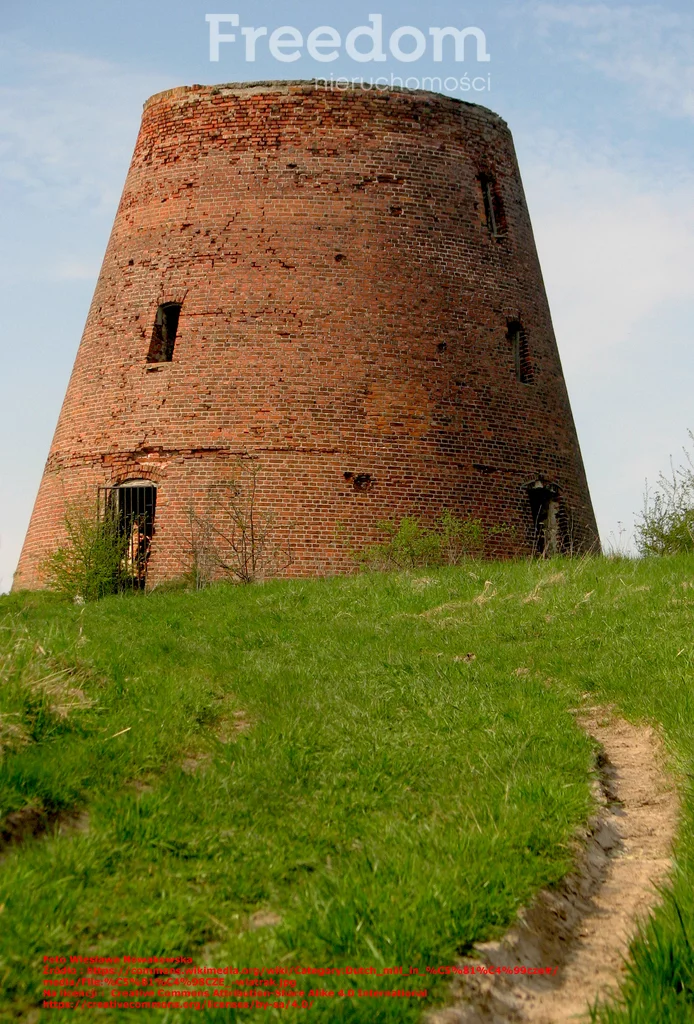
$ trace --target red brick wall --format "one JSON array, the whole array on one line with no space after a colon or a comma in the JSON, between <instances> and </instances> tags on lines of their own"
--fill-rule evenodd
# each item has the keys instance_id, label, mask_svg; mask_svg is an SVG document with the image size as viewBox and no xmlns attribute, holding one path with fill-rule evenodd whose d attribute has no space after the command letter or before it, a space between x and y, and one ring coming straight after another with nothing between
<instances>
[{"instance_id":1,"label":"red brick wall","mask_svg":"<svg viewBox=\"0 0 694 1024\"><path fill-rule=\"evenodd\" d=\"M151 477L159 486L150 580L155 583L185 569L184 510L230 471L239 452L258 456L261 507L277 513L279 531L292 536L294 575L344 571L352 565L344 538L358 545L374 537L377 521L411 513L431 517L444 508L513 530L489 539L487 554L515 555L532 548L532 516L524 485L539 476L559 486L578 550L595 543L596 528L510 132L502 119L483 107L425 92L327 91L308 84L268 83L256 86L184 87L149 99L22 554L15 586L38 587L37 561L60 539L63 497L132 477ZM173 362L154 365L146 362L157 306L167 300L183 303ZM524 324L533 382L517 382L507 327L513 319ZM494 176L505 233L495 239L486 224L479 174ZM371 487L358 491L344 473L371 474Z\"/></svg>"}]
</instances>

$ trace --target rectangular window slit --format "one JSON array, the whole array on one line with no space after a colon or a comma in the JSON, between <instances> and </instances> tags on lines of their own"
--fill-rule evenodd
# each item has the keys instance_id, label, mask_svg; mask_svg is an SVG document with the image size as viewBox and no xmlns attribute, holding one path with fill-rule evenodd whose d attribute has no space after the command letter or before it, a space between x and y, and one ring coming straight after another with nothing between
<instances>
[{"instance_id":1,"label":"rectangular window slit","mask_svg":"<svg viewBox=\"0 0 694 1024\"><path fill-rule=\"evenodd\" d=\"M515 377L518 382L528 384L533 383L533 371L530 359L527 335L520 321L515 320L508 323L507 337L511 345L511 351Z\"/></svg>"},{"instance_id":2,"label":"rectangular window slit","mask_svg":"<svg viewBox=\"0 0 694 1024\"><path fill-rule=\"evenodd\" d=\"M497 238L505 234L507 229L505 214L495 177L487 173L479 173L478 178L482 194L486 226L491 236Z\"/></svg>"},{"instance_id":3,"label":"rectangular window slit","mask_svg":"<svg viewBox=\"0 0 694 1024\"><path fill-rule=\"evenodd\" d=\"M152 363L170 362L173 358L174 349L178 328L181 304L172 302L158 305L147 358L147 362Z\"/></svg>"}]
</instances>

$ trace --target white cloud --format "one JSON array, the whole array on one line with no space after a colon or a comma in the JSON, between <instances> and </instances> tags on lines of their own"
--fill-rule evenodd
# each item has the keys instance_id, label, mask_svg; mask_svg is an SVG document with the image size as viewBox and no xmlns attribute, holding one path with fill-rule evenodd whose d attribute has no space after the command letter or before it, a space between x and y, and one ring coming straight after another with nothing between
<instances>
[{"instance_id":1,"label":"white cloud","mask_svg":"<svg viewBox=\"0 0 694 1024\"><path fill-rule=\"evenodd\" d=\"M561 29L561 54L564 59L577 59L610 78L633 86L643 102L658 111L672 115L694 117L694 14L665 10L662 5L642 4L612 5L608 4L532 2L527 9L533 17L537 31L551 41Z\"/></svg>"}]
</instances>

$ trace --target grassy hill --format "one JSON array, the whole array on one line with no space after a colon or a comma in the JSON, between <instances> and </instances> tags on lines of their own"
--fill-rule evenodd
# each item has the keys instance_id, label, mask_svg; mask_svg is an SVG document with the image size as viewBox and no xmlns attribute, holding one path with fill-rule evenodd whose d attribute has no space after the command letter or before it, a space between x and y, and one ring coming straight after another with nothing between
<instances>
[{"instance_id":1,"label":"grassy hill","mask_svg":"<svg viewBox=\"0 0 694 1024\"><path fill-rule=\"evenodd\" d=\"M591 744L568 711L584 701L613 703L626 718L661 724L674 766L685 781L694 773L694 558L686 556L637 562L601 559L468 565L409 573L300 581L110 598L78 608L45 593L0 597L0 819L9 833L48 830L8 844L0 862L0 1020L43 1020L43 956L186 956L203 965L418 968L406 985L428 990L426 999L316 998L310 1010L117 1010L118 1020L407 1022L446 997L446 981L425 973L427 967L449 964L473 943L501 934L536 890L557 881L570 868L577 830L590 814ZM635 949L628 1011L604 1010L604 1021L661 1022L694 1020L694 836L691 791L686 792L674 890ZM298 987L349 988L343 979L300 977ZM90 1009L83 1020L114 1019L115 1011Z\"/></svg>"}]
</instances>

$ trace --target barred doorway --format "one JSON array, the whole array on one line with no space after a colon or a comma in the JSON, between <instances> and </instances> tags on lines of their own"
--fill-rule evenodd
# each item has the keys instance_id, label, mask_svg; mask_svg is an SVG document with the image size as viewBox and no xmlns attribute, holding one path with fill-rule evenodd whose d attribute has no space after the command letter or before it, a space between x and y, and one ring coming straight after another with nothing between
<instances>
[{"instance_id":1,"label":"barred doorway","mask_svg":"<svg viewBox=\"0 0 694 1024\"><path fill-rule=\"evenodd\" d=\"M121 564L121 578L126 588L145 589L154 525L156 506L156 486L145 480L131 480L114 487L100 488L100 499L103 512L110 512L116 520L118 532L124 541L124 552Z\"/></svg>"}]
</instances>

